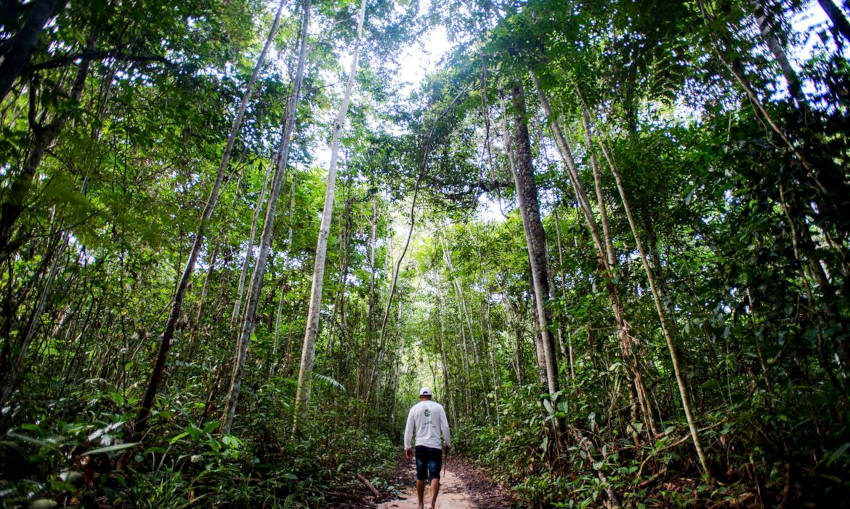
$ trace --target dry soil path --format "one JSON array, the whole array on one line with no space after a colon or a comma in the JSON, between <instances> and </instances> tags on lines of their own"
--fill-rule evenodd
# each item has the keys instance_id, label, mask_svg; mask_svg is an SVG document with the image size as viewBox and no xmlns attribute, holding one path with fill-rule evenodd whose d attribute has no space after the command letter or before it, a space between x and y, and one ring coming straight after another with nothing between
<instances>
[{"instance_id":1,"label":"dry soil path","mask_svg":"<svg viewBox=\"0 0 850 509\"><path fill-rule=\"evenodd\" d=\"M514 507L509 493L486 476L481 470L458 458L450 458L442 474L440 491L438 497L436 509L497 509ZM414 468L412 461L402 459L396 472L394 481L405 488L400 498L381 503L377 507L381 509L417 509L418 504L415 486L413 482ZM426 509L430 507L430 486L426 486L424 500Z\"/></svg>"},{"instance_id":2,"label":"dry soil path","mask_svg":"<svg viewBox=\"0 0 850 509\"><path fill-rule=\"evenodd\" d=\"M448 469L442 476L440 490L438 496L436 509L468 509L477 507L470 496L466 485L456 473ZM378 506L381 509L418 509L418 503L415 485L407 489L403 495L404 499L395 500L383 503ZM430 507L430 486L426 486L424 499L426 508Z\"/></svg>"}]
</instances>

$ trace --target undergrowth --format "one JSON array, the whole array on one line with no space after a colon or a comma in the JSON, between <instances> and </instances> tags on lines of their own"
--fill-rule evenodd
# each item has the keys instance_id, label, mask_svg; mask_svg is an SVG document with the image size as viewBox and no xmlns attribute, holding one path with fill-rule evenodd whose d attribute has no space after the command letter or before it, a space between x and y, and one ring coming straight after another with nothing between
<instances>
[{"instance_id":1,"label":"undergrowth","mask_svg":"<svg viewBox=\"0 0 850 509\"><path fill-rule=\"evenodd\" d=\"M9 507L48 507L74 505L89 507L283 507L287 508L326 507L345 499L360 489L356 474L375 480L391 469L398 452L383 433L366 431L352 416L359 415L357 403L341 398L324 400L319 396L303 422L311 423L292 436L292 417L285 399L263 397L259 389L247 400L257 407L228 435L220 435L218 420L197 421L191 417L195 410L175 402L155 413L154 424L140 444L123 441L125 428L134 416L132 405L122 394L84 386L73 397L47 401L25 401L7 414L0 447L0 506Z\"/></svg>"},{"instance_id":2,"label":"undergrowth","mask_svg":"<svg viewBox=\"0 0 850 509\"><path fill-rule=\"evenodd\" d=\"M765 444L766 426L787 425L793 413L771 414L758 408L759 400L753 400L734 412L718 411L702 414L701 438L711 447L707 451L712 470L711 477L704 476L698 468L685 421L667 420L658 435L635 443L631 433L633 427L642 438L647 436L638 423L630 423L626 420L602 419L588 396L567 399L563 391L550 401L534 385L512 388L500 402L498 423L462 424L457 431L455 443L457 452L474 460L498 481L511 488L521 505L532 509L601 507L608 502L610 491L624 507L758 507L779 505L844 507L850 490L848 444L837 443L833 450L821 452L823 459L814 465L805 465L806 437L801 433L798 444ZM749 419L745 410L759 414ZM730 415L745 416L733 420Z\"/></svg>"}]
</instances>

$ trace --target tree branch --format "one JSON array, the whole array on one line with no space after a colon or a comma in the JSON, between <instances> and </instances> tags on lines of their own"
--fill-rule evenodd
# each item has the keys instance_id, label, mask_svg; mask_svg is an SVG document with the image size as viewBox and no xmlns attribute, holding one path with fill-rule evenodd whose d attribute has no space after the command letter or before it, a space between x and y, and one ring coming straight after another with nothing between
<instances>
[{"instance_id":1,"label":"tree branch","mask_svg":"<svg viewBox=\"0 0 850 509\"><path fill-rule=\"evenodd\" d=\"M176 66L174 63L161 56L151 55L140 55L128 54L120 51L112 50L88 51L89 50L74 54L61 56L50 60L29 66L30 72L61 67L70 65L79 59L90 60L103 60L109 58L113 58L117 60L133 62L157 62L165 64L170 67Z\"/></svg>"}]
</instances>

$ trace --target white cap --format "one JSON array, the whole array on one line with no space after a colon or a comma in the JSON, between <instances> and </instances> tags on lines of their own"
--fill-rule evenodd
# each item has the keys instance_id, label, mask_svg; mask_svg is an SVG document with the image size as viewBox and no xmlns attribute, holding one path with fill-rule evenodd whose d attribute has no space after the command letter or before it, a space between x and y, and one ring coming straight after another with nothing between
<instances>
[{"instance_id":1,"label":"white cap","mask_svg":"<svg viewBox=\"0 0 850 509\"><path fill-rule=\"evenodd\" d=\"M422 396L431 396L432 394L430 388L426 387L422 387L420 390L419 395Z\"/></svg>"}]
</instances>

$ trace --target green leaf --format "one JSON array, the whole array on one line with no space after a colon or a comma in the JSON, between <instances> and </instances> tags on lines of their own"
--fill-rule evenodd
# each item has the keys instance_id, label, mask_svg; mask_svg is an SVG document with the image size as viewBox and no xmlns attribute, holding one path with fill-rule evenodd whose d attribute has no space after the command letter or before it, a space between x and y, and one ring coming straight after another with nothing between
<instances>
[{"instance_id":1,"label":"green leaf","mask_svg":"<svg viewBox=\"0 0 850 509\"><path fill-rule=\"evenodd\" d=\"M91 450L84 453L83 456L97 454L102 453L113 452L126 449L137 446L140 442L134 442L132 443L128 443L118 444L106 447Z\"/></svg>"}]
</instances>

